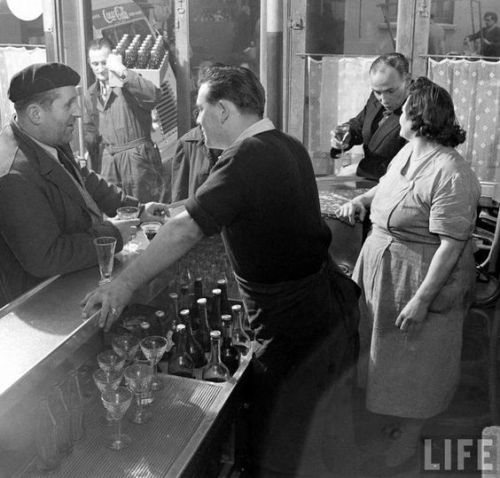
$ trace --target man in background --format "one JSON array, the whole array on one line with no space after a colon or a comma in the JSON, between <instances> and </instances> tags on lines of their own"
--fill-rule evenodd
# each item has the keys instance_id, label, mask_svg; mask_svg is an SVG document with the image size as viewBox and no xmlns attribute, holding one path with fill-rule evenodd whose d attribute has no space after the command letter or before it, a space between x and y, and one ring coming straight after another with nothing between
<instances>
[{"instance_id":1,"label":"man in background","mask_svg":"<svg viewBox=\"0 0 500 478\"><path fill-rule=\"evenodd\" d=\"M93 238L112 235L117 241L116 252L120 251L129 238L131 229L138 221L125 221L105 220L103 214L115 216L117 208L124 205L140 206L136 198L128 196L76 162L69 145L80 113L75 86L80 82L80 76L70 67L57 63L31 65L17 73L11 80L8 95L16 110L16 116L0 135L0 306L11 301L46 278L97 265L97 258ZM165 208L165 206L151 203L146 206L147 212Z\"/></svg>"},{"instance_id":2,"label":"man in background","mask_svg":"<svg viewBox=\"0 0 500 478\"><path fill-rule=\"evenodd\" d=\"M102 151L102 175L107 181L120 187L126 193L144 202L164 200L163 196L165 192L161 159L158 149L151 138L152 119L151 112L160 101L161 90L153 84L122 64L121 56L112 53L113 46L106 38L91 41L88 48L89 62L97 81L86 92L84 106L85 138L88 150L94 152L94 157Z\"/></svg>"},{"instance_id":3,"label":"man in background","mask_svg":"<svg viewBox=\"0 0 500 478\"><path fill-rule=\"evenodd\" d=\"M466 37L471 41L478 40L480 41L480 54L484 56L496 57L500 57L500 28L497 24L498 20L498 15L494 12L486 12L483 17L485 26L479 31Z\"/></svg>"},{"instance_id":4,"label":"man in background","mask_svg":"<svg viewBox=\"0 0 500 478\"><path fill-rule=\"evenodd\" d=\"M337 135L338 127L334 130L331 140L331 149L330 154L332 158L336 157L342 148L346 151L355 145L363 145L364 156L357 166L345 168L342 174L355 174L361 177L377 180L384 174L390 161L407 142L399 136L400 128L399 121L402 111L402 106L408 96L410 82L409 63L405 56L399 53L389 53L376 58L370 67L369 78L372 92L363 110L355 117L348 121L349 131L343 140Z\"/></svg>"}]
</instances>

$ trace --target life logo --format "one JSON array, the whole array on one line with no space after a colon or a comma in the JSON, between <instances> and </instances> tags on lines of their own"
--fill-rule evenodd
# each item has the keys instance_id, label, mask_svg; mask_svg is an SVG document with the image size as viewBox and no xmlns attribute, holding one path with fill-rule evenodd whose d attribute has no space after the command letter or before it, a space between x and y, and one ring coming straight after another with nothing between
<instances>
[{"instance_id":1,"label":"life logo","mask_svg":"<svg viewBox=\"0 0 500 478\"><path fill-rule=\"evenodd\" d=\"M450 475L455 477L464 474L476 473L481 472L482 476L500 476L497 474L499 459L498 441L496 436L483 436L482 438L460 437L461 438L441 437L424 438L421 450L420 463L422 473L441 473Z\"/></svg>"},{"instance_id":2,"label":"life logo","mask_svg":"<svg viewBox=\"0 0 500 478\"><path fill-rule=\"evenodd\" d=\"M123 6L116 6L111 9L102 9L102 15L103 19L109 24L130 20L130 17L126 11Z\"/></svg>"}]
</instances>

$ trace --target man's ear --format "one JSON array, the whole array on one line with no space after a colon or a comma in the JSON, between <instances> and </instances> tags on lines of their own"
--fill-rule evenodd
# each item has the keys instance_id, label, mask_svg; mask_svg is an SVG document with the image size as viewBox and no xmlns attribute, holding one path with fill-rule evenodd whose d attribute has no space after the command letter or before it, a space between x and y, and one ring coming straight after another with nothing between
<instances>
[{"instance_id":1,"label":"man's ear","mask_svg":"<svg viewBox=\"0 0 500 478\"><path fill-rule=\"evenodd\" d=\"M33 124L38 125L42 122L42 108L39 104L35 103L31 103L26 109L26 116Z\"/></svg>"},{"instance_id":2,"label":"man's ear","mask_svg":"<svg viewBox=\"0 0 500 478\"><path fill-rule=\"evenodd\" d=\"M234 107L231 102L221 99L223 100L219 100L218 104L220 113L221 124L225 123L230 116L231 112Z\"/></svg>"}]
</instances>

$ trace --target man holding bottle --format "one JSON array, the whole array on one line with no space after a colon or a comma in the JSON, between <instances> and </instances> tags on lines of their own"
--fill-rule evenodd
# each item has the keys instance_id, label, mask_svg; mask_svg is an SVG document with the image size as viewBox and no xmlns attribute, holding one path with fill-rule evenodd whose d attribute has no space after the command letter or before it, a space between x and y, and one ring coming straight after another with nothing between
<instances>
[{"instance_id":1,"label":"man holding bottle","mask_svg":"<svg viewBox=\"0 0 500 478\"><path fill-rule=\"evenodd\" d=\"M90 315L95 306L101 306L100 325L108 329L131 297L135 289L181 257L205 236L221 232L255 336L251 374L252 419L251 424L253 477L261 477L277 471L284 476L295 476L299 468L305 440L316 406L336 380L353 364L357 350L357 286L337 269L328 256L331 235L321 216L317 189L309 155L299 141L275 129L271 121L263 117L265 98L263 87L251 70L239 67L211 67L201 81L197 100L198 118L208 147L222 149L222 153L206 181L186 202L186 211L169 221L142 255L108 286L102 287L85 298L84 315Z\"/></svg>"},{"instance_id":2,"label":"man holding bottle","mask_svg":"<svg viewBox=\"0 0 500 478\"><path fill-rule=\"evenodd\" d=\"M89 63L97 80L86 92L84 103L85 142L94 163L99 163L102 154L102 175L107 181L120 187L128 194L138 198L141 202L156 201L164 201L165 191L161 158L157 147L151 139L152 118L151 113L160 100L161 90L152 83L124 66L120 55L113 54L111 44L106 38L91 41L88 49Z\"/></svg>"}]
</instances>

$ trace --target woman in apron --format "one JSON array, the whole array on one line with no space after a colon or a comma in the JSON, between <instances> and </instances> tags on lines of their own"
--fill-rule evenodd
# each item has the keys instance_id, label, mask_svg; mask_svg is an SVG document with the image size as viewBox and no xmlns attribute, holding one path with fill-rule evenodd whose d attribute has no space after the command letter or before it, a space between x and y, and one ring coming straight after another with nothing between
<instances>
[{"instance_id":1,"label":"woman in apron","mask_svg":"<svg viewBox=\"0 0 500 478\"><path fill-rule=\"evenodd\" d=\"M451 97L444 89L425 78L419 78L413 84L400 120L401 134L409 142L391 162L388 171L377 186L342 206L341 214L353 223L357 214L362 221L369 207L373 229L364 244L355 268L354 278L363 291L360 301L361 319L360 324L361 356L358 369L360 384L366 388L366 405L369 412L386 415L388 425L396 425L401 433L397 439L392 440L384 454L382 466L393 471L403 467L415 458L421 430L425 420L444 411L450 402L459 380L463 320L471 303L475 274L471 237L474 228L480 188L477 178L467 163L454 148L465 140L465 133L457 123Z\"/></svg>"}]
</instances>

